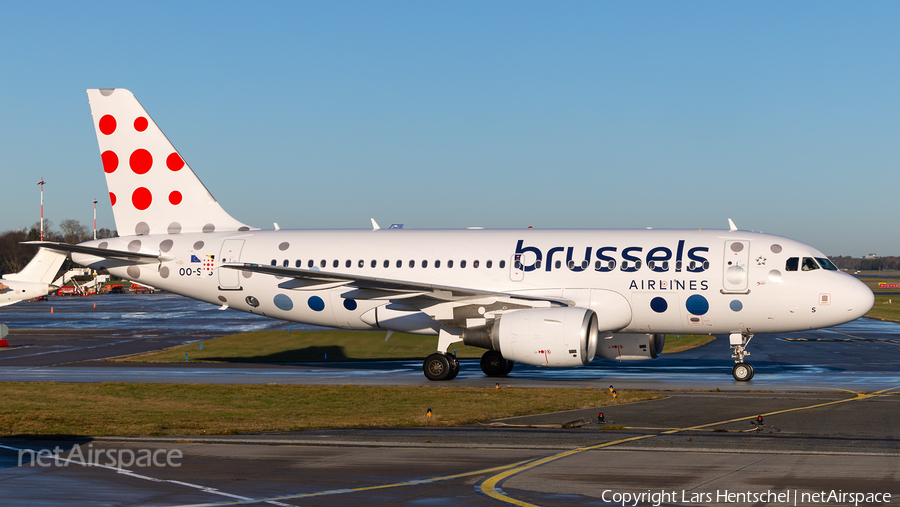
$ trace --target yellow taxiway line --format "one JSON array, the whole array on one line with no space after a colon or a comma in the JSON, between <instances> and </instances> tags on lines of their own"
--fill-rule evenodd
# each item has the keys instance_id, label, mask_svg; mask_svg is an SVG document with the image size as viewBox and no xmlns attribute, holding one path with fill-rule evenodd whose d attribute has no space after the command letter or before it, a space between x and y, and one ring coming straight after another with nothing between
<instances>
[{"instance_id":1,"label":"yellow taxiway line","mask_svg":"<svg viewBox=\"0 0 900 507\"><path fill-rule=\"evenodd\" d=\"M528 462L506 469L482 482L481 489L484 494L496 500L520 507L538 507L540 506L513 498L505 494L498 486L503 481L513 476L548 463L576 454L618 445L624 443L687 431L696 430L746 420L753 416L745 416L706 424L674 429L657 433L617 440L597 445L570 450ZM812 409L855 401L859 401L886 394L886 393L900 388L898 386L869 394L853 393L857 396L852 398L760 414L764 416L769 416Z\"/></svg>"}]
</instances>

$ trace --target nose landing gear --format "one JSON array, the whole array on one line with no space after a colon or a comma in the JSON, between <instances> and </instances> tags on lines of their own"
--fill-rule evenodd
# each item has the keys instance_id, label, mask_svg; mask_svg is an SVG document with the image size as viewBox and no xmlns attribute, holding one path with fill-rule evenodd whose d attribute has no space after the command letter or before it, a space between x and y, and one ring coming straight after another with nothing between
<instances>
[{"instance_id":1,"label":"nose landing gear","mask_svg":"<svg viewBox=\"0 0 900 507\"><path fill-rule=\"evenodd\" d=\"M747 333L733 333L729 338L731 347L733 351L732 356L736 363L732 371L733 376L735 380L743 382L749 381L753 378L754 372L752 365L744 362L744 358L751 354L745 349L753 337L753 334Z\"/></svg>"}]
</instances>

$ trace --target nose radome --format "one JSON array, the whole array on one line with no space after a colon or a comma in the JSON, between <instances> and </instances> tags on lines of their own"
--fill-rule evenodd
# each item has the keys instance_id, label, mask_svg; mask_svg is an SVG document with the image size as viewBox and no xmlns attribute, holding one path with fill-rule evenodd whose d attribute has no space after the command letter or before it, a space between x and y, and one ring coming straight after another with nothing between
<instances>
[{"instance_id":1,"label":"nose radome","mask_svg":"<svg viewBox=\"0 0 900 507\"><path fill-rule=\"evenodd\" d=\"M874 294L870 288L864 283L854 277L853 279L849 280L844 290L848 315L848 321L862 317L871 310L874 305Z\"/></svg>"}]
</instances>

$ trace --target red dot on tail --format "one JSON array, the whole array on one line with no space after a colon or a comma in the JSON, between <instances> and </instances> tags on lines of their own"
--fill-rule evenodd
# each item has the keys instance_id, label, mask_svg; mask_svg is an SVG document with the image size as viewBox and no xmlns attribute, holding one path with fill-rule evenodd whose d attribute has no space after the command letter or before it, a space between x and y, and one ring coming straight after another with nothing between
<instances>
[{"instance_id":1,"label":"red dot on tail","mask_svg":"<svg viewBox=\"0 0 900 507\"><path fill-rule=\"evenodd\" d=\"M109 195L112 207L113 206L116 204L116 196L114 193L110 192Z\"/></svg>"},{"instance_id":2,"label":"red dot on tail","mask_svg":"<svg viewBox=\"0 0 900 507\"><path fill-rule=\"evenodd\" d=\"M168 168L173 171L178 171L184 167L185 163L177 153L171 153L167 158L166 163Z\"/></svg>"},{"instance_id":3,"label":"red dot on tail","mask_svg":"<svg viewBox=\"0 0 900 507\"><path fill-rule=\"evenodd\" d=\"M111 151L106 151L101 154L102 163L105 173L113 173L117 169L119 162L118 158L115 152Z\"/></svg>"},{"instance_id":4,"label":"red dot on tail","mask_svg":"<svg viewBox=\"0 0 900 507\"><path fill-rule=\"evenodd\" d=\"M145 131L148 126L148 120L144 117L137 117L134 122L134 127L136 131L141 132Z\"/></svg>"},{"instance_id":5,"label":"red dot on tail","mask_svg":"<svg viewBox=\"0 0 900 507\"><path fill-rule=\"evenodd\" d=\"M101 132L105 135L109 135L113 133L116 129L117 124L115 118L111 115L104 115L99 122L99 128Z\"/></svg>"},{"instance_id":6,"label":"red dot on tail","mask_svg":"<svg viewBox=\"0 0 900 507\"><path fill-rule=\"evenodd\" d=\"M174 191L169 194L169 202L174 205L179 205L182 200L183 196L182 195L179 191Z\"/></svg>"},{"instance_id":7,"label":"red dot on tail","mask_svg":"<svg viewBox=\"0 0 900 507\"><path fill-rule=\"evenodd\" d=\"M152 201L152 194L147 188L143 187L138 187L133 193L132 198L132 202L135 207L139 210L146 210L151 205Z\"/></svg>"},{"instance_id":8,"label":"red dot on tail","mask_svg":"<svg viewBox=\"0 0 900 507\"><path fill-rule=\"evenodd\" d=\"M144 174L148 172L152 166L152 156L146 149L137 149L132 154L129 161L131 169L138 174Z\"/></svg>"}]
</instances>

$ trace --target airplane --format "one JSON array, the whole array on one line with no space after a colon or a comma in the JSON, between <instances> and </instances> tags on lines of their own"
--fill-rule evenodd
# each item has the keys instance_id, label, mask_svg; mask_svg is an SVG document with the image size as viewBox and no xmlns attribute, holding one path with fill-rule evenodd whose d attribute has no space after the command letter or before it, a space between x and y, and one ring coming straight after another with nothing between
<instances>
[{"instance_id":1,"label":"airplane","mask_svg":"<svg viewBox=\"0 0 900 507\"><path fill-rule=\"evenodd\" d=\"M40 248L37 253L25 267L25 268L17 273L7 274L0 277L0 307L10 305L16 302L47 295L50 289L50 285L68 255L67 253L44 248Z\"/></svg>"},{"instance_id":2,"label":"airplane","mask_svg":"<svg viewBox=\"0 0 900 507\"><path fill-rule=\"evenodd\" d=\"M452 380L459 372L459 361L448 349L457 342L486 349L480 364L487 376L509 375L515 362L548 367L570 367L590 364L596 356L616 360L653 359L662 353L666 334L729 335L735 381L749 381L754 374L747 347L754 334L816 329L852 321L867 313L875 299L867 285L839 270L821 251L785 237L738 230L729 218L730 230L437 230L381 229L372 219L372 230L280 230L261 230L234 219L219 204L130 91L121 88L87 90L116 225L121 237L45 247L71 253L75 263L216 305L284 320L344 329L393 331L437 336L437 350L423 361L424 376L433 381Z\"/></svg>"}]
</instances>

